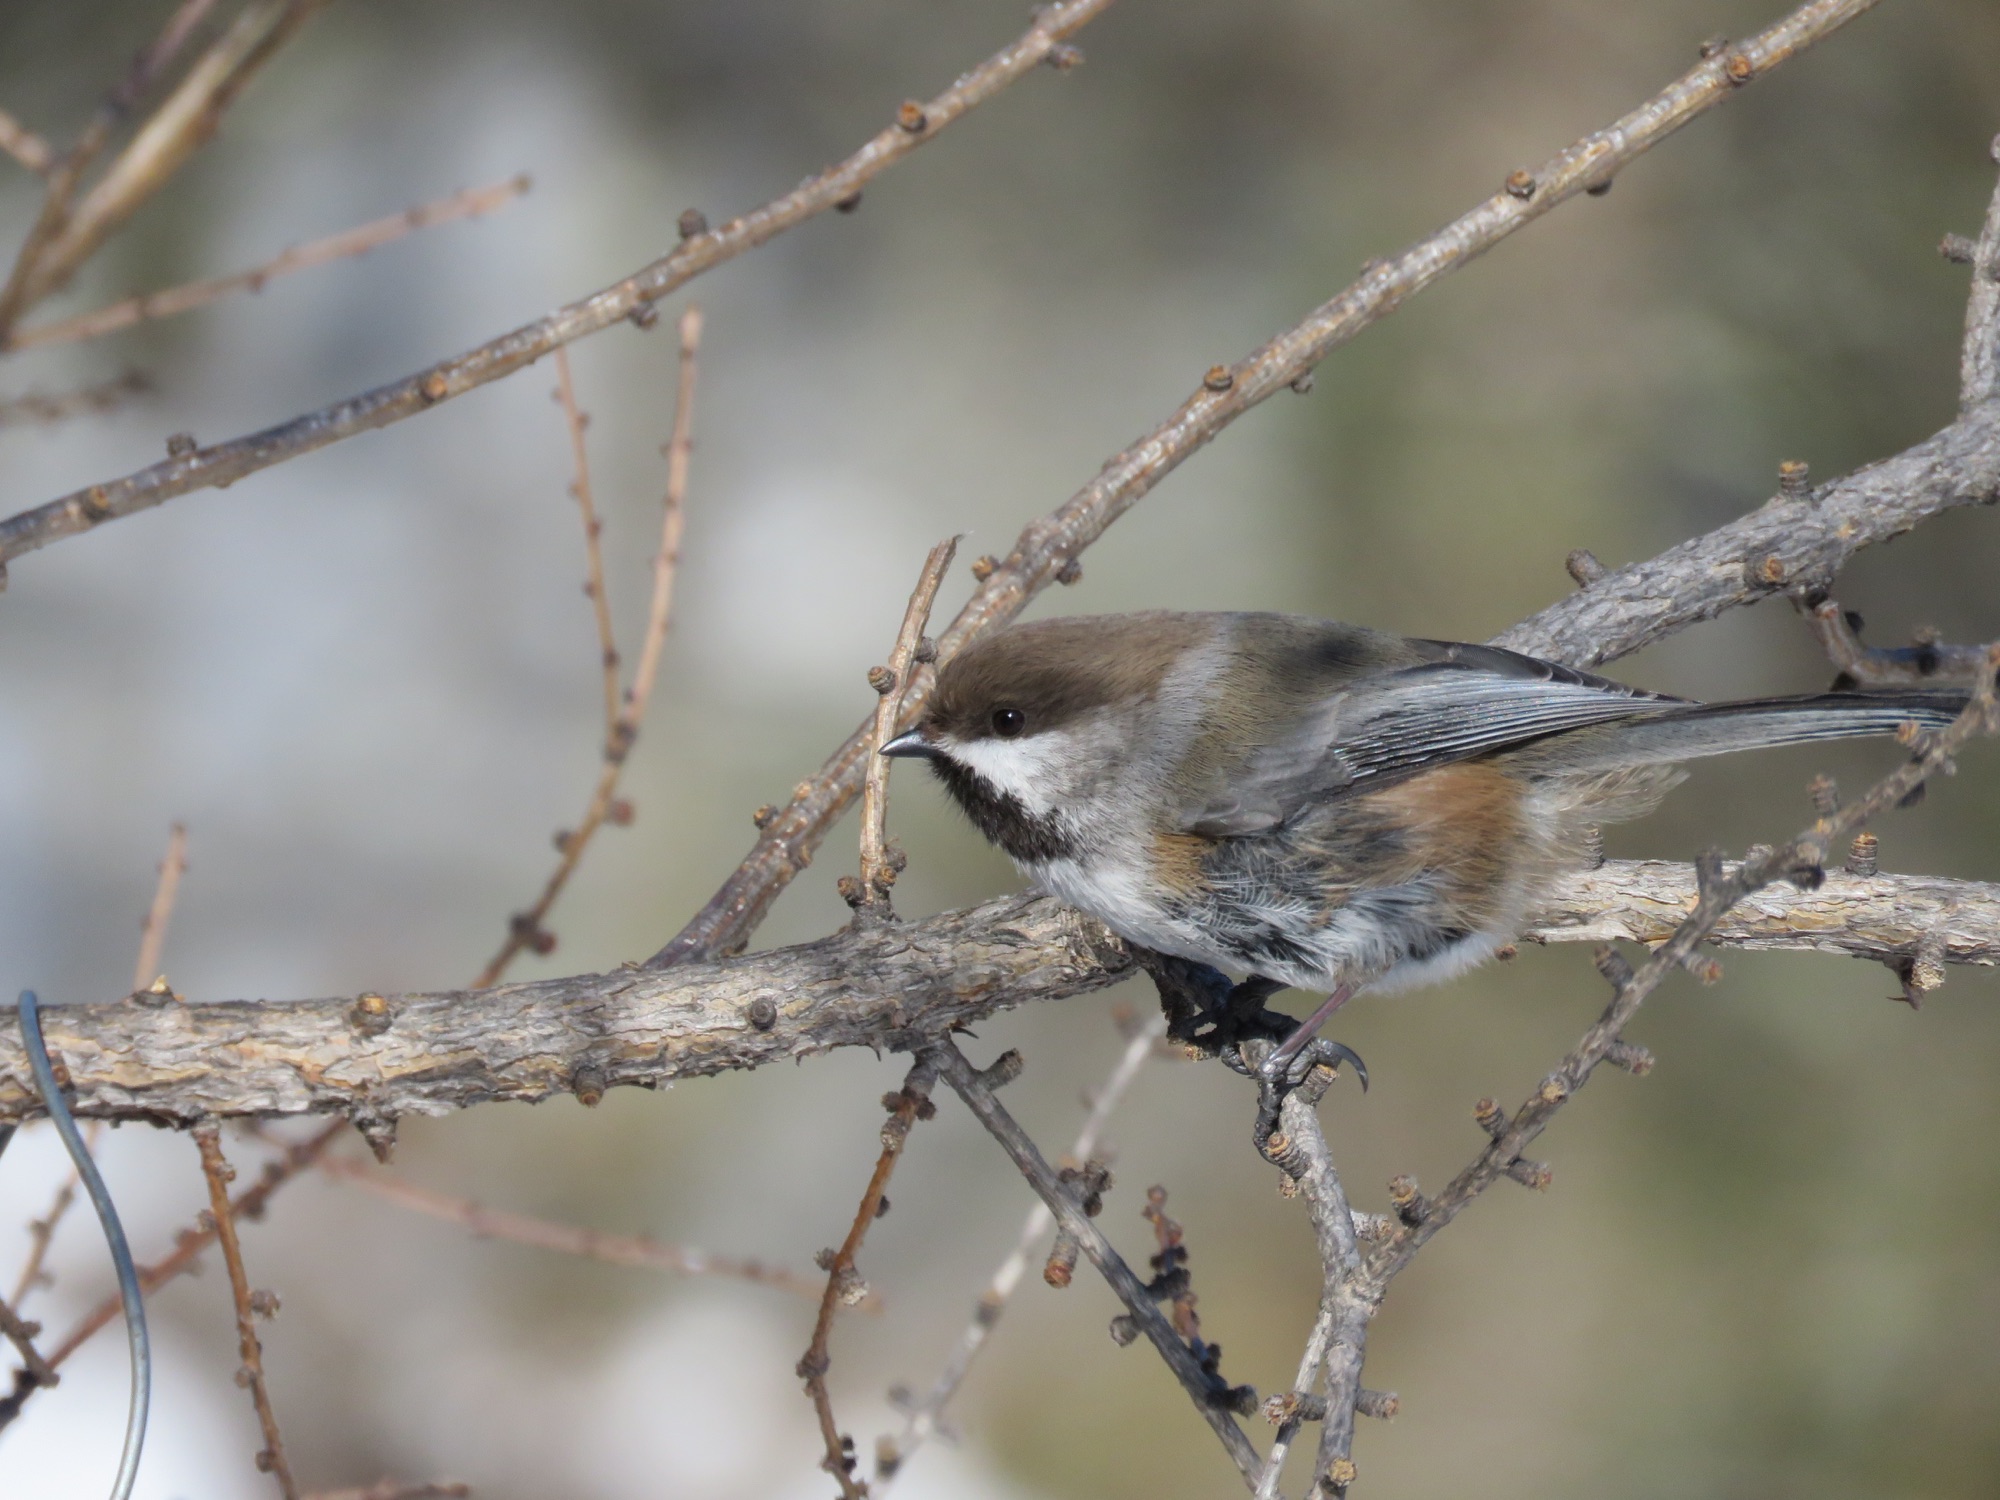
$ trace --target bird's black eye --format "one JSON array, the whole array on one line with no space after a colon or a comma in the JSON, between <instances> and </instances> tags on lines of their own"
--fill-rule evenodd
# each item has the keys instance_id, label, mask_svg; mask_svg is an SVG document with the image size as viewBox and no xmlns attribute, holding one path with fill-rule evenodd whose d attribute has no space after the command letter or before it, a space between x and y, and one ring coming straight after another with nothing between
<instances>
[{"instance_id":1,"label":"bird's black eye","mask_svg":"<svg viewBox=\"0 0 2000 1500\"><path fill-rule=\"evenodd\" d=\"M1026 723L1025 715L1020 710L1013 708L1000 708L993 713L991 722L994 733L1003 738L1011 738L1019 736L1025 729Z\"/></svg>"}]
</instances>

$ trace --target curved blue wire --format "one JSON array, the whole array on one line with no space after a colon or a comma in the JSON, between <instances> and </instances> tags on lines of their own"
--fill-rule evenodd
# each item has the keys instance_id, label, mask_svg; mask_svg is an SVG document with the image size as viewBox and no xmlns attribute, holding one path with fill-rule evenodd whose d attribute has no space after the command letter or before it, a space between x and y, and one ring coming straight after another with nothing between
<instances>
[{"instance_id":1,"label":"curved blue wire","mask_svg":"<svg viewBox=\"0 0 2000 1500\"><path fill-rule=\"evenodd\" d=\"M17 1009L24 1048L48 1114L71 1158L98 1215L114 1264L127 1328L132 1370L131 1392L124 1446L110 1500L129 1500L135 1482L148 1419L151 1381L150 1346L138 1273L112 1199L86 1147L56 1079L41 1031L38 996L31 989L20 992Z\"/></svg>"}]
</instances>

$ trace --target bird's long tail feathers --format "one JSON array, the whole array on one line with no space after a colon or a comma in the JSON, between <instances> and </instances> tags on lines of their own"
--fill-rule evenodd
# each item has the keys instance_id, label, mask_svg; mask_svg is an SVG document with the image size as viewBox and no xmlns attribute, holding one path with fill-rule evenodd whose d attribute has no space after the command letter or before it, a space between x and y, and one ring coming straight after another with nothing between
<instances>
[{"instance_id":1,"label":"bird's long tail feathers","mask_svg":"<svg viewBox=\"0 0 2000 1500\"><path fill-rule=\"evenodd\" d=\"M1692 705L1552 736L1520 752L1525 765L1538 773L1564 775L1670 763L1732 752L1846 738L1895 735L1911 720L1925 728L1943 728L1960 714L1969 698L1964 692L1915 691L1837 693Z\"/></svg>"}]
</instances>

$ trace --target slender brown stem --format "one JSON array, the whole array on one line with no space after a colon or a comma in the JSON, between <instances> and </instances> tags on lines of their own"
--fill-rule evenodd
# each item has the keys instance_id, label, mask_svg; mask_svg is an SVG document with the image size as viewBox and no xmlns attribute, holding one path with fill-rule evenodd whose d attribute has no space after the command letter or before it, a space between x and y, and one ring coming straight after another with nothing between
<instances>
[{"instance_id":1,"label":"slender brown stem","mask_svg":"<svg viewBox=\"0 0 2000 1500\"><path fill-rule=\"evenodd\" d=\"M285 1500L298 1500L299 1493L290 1468L269 1391L256 1324L258 1314L245 1269L228 1185L235 1175L222 1152L219 1127L211 1121L196 1126L193 1130L209 1192L212 1220L224 1258L232 1291L242 1364L238 1379L248 1385L266 1445L256 1456L257 1468L273 1475Z\"/></svg>"},{"instance_id":2,"label":"slender brown stem","mask_svg":"<svg viewBox=\"0 0 2000 1500\"><path fill-rule=\"evenodd\" d=\"M919 648L938 590L956 552L958 537L937 543L929 552L907 606L887 666L873 669L869 677L879 696L873 723L873 733L863 781L858 899L854 903L857 917L891 915L890 891L898 872L891 858L886 833L889 760L879 752L894 737L903 719L903 707L919 662Z\"/></svg>"},{"instance_id":3,"label":"slender brown stem","mask_svg":"<svg viewBox=\"0 0 2000 1500\"><path fill-rule=\"evenodd\" d=\"M694 1276L708 1275L744 1280L804 1296L819 1297L822 1289L820 1281L756 1261L714 1255L702 1250L662 1243L645 1236L607 1233L492 1209L466 1198L435 1192L389 1174L370 1164L330 1156L319 1161L319 1171L401 1207L459 1225L478 1237L507 1241L625 1267Z\"/></svg>"},{"instance_id":4,"label":"slender brown stem","mask_svg":"<svg viewBox=\"0 0 2000 1500\"><path fill-rule=\"evenodd\" d=\"M143 990L160 973L164 945L174 909L181 878L188 868L186 859L187 835L185 825L177 822L171 825L167 851L159 867L155 892L142 926L142 940L135 964L133 991Z\"/></svg>"},{"instance_id":5,"label":"slender brown stem","mask_svg":"<svg viewBox=\"0 0 2000 1500\"><path fill-rule=\"evenodd\" d=\"M602 524L597 514L590 474L585 433L589 419L577 403L567 348L554 350L554 362L558 380L556 395L562 407L571 448L574 477L569 490L578 505L583 528L587 568L585 592L591 601L598 635L607 746L615 739L619 710L619 658L606 587L601 544Z\"/></svg>"},{"instance_id":6,"label":"slender brown stem","mask_svg":"<svg viewBox=\"0 0 2000 1500\"><path fill-rule=\"evenodd\" d=\"M506 205L529 189L530 179L524 173L499 184L466 191L288 249L267 262L247 270L129 298L76 316L16 330L0 349L19 350L97 338L144 321L175 316L213 303L236 292L261 292L268 283L285 275L362 255L422 229L483 215Z\"/></svg>"},{"instance_id":7,"label":"slender brown stem","mask_svg":"<svg viewBox=\"0 0 2000 1500\"><path fill-rule=\"evenodd\" d=\"M692 448L692 413L698 373L698 355L705 317L697 304L685 307L678 322L679 349L677 385L670 440L662 449L668 468L663 504L661 540L653 563L653 586L643 640L632 682L626 691L616 742L628 752L646 713L657 675L669 626L685 518L685 504Z\"/></svg>"},{"instance_id":8,"label":"slender brown stem","mask_svg":"<svg viewBox=\"0 0 2000 1500\"><path fill-rule=\"evenodd\" d=\"M936 1113L929 1097L937 1074L933 1063L921 1058L910 1070L900 1090L884 1099L890 1113L881 1130L881 1150L846 1237L837 1251L823 1253L822 1264L828 1274L809 1346L796 1367L815 1409L825 1450L821 1466L839 1482L845 1500L861 1500L870 1493L868 1484L856 1476L857 1463L852 1438L839 1432L825 1378L830 1366L829 1340L838 1309L856 1304L868 1293L855 1268L856 1257L871 1225L886 1211L885 1190L914 1123Z\"/></svg>"},{"instance_id":9,"label":"slender brown stem","mask_svg":"<svg viewBox=\"0 0 2000 1500\"><path fill-rule=\"evenodd\" d=\"M679 380L670 439L664 450L668 463L660 547L654 558L653 585L644 637L631 684L621 695L618 686L618 656L605 600L604 574L582 440L584 418L576 409L565 352L557 350L559 387L571 433L577 472L576 492L583 513L591 592L596 603L600 643L604 663L607 724L598 779L579 825L558 837L559 860L535 903L511 919L505 940L472 984L476 990L496 984L523 949L550 950L554 941L543 925L597 831L608 819L631 817L615 796L629 755L639 735L662 661L680 555L692 437L692 405L703 320L699 309L690 306L680 320Z\"/></svg>"}]
</instances>

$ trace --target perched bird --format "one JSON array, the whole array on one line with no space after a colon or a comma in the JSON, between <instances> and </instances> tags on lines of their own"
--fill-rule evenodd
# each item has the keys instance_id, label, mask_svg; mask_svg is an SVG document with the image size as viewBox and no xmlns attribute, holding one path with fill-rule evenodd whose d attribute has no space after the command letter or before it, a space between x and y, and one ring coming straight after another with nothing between
<instances>
[{"instance_id":1,"label":"perched bird","mask_svg":"<svg viewBox=\"0 0 2000 1500\"><path fill-rule=\"evenodd\" d=\"M1265 1076L1280 1077L1329 1014L1358 990L1393 991L1449 977L1480 963L1518 934L1526 913L1559 872L1585 862L1589 827L1643 815L1683 776L1675 764L1695 757L1802 742L1896 733L1907 721L1940 726L1962 710L1966 695L1924 691L1830 693L1709 705L1642 691L1587 673L1494 647L1415 639L1344 624L1270 613L1151 612L1049 620L1010 627L971 644L943 667L920 724L882 747L883 755L925 757L968 818L1043 890L1099 919L1126 941L1242 976L1236 991L1259 1000L1285 986L1324 993L1328 1002L1269 1057Z\"/></svg>"}]
</instances>

